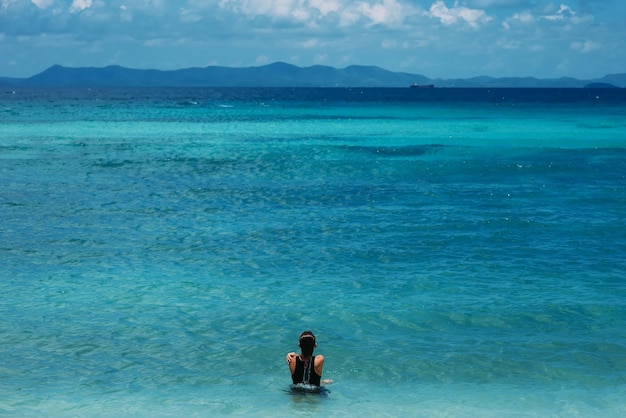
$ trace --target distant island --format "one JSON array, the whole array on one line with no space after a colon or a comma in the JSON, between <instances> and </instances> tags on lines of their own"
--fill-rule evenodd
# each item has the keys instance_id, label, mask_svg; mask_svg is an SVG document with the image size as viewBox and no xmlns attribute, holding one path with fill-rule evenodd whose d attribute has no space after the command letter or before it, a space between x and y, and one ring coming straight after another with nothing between
<instances>
[{"instance_id":1,"label":"distant island","mask_svg":"<svg viewBox=\"0 0 626 418\"><path fill-rule=\"evenodd\" d=\"M280 62L267 65L252 67L229 67L213 66L175 70L131 69L119 66L73 68L55 65L40 73L28 78L18 78L0 77L0 86L7 87L393 87L430 86L439 88L626 88L626 73L607 75L599 79L583 80L567 77L552 79L542 79L530 77L512 77L498 78L486 76L462 79L432 79L422 75L390 71L374 66L351 66L341 69L318 65L307 67L302 67Z\"/></svg>"}]
</instances>

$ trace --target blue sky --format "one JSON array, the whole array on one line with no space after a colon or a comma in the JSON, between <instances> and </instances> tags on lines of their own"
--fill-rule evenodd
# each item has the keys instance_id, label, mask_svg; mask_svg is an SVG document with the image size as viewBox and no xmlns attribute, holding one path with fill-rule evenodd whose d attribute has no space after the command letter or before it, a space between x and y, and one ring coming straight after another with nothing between
<instances>
[{"instance_id":1,"label":"blue sky","mask_svg":"<svg viewBox=\"0 0 626 418\"><path fill-rule=\"evenodd\" d=\"M217 65L241 67L263 65L282 60L302 67L318 64L342 68L351 64L375 65L391 70L421 74L434 78L470 77L479 75L596 78L606 74L626 72L626 0L565 0L556 2L537 0L157 0L0 0L0 76L29 77L55 64L75 67L117 65L133 68L174 69Z\"/></svg>"}]
</instances>

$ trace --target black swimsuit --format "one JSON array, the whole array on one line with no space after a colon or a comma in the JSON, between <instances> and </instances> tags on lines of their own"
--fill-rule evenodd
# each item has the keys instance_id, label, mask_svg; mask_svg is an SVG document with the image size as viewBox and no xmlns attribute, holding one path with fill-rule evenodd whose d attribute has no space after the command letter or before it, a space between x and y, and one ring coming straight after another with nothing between
<instances>
[{"instance_id":1,"label":"black swimsuit","mask_svg":"<svg viewBox=\"0 0 626 418\"><path fill-rule=\"evenodd\" d=\"M293 384L300 384L298 383L320 386L321 376L316 373L314 368L315 356L311 357L311 359L305 363L298 356L296 359L296 367L292 377Z\"/></svg>"}]
</instances>

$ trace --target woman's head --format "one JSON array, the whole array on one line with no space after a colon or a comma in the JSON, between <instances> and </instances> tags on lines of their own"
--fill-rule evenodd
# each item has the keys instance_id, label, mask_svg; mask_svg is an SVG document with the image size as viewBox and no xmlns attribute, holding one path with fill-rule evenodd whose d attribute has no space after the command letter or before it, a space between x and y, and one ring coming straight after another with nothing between
<instances>
[{"instance_id":1,"label":"woman's head","mask_svg":"<svg viewBox=\"0 0 626 418\"><path fill-rule=\"evenodd\" d=\"M300 334L299 341L299 345L304 356L311 356L316 345L316 340L314 334L310 331L305 331Z\"/></svg>"}]
</instances>

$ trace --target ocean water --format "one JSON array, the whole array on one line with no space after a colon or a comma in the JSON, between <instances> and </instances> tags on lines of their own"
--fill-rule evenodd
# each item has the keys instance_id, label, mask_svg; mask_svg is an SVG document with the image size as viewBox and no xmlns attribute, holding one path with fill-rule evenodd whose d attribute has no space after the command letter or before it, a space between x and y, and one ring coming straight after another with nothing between
<instances>
[{"instance_id":1,"label":"ocean water","mask_svg":"<svg viewBox=\"0 0 626 418\"><path fill-rule=\"evenodd\" d=\"M0 416L404 416L427 417L626 416L626 92L622 90L408 89L258 89L0 90ZM326 356L323 378L335 380L322 395L291 395L285 352L296 351L298 334L307 328L317 333L317 352Z\"/></svg>"}]
</instances>

